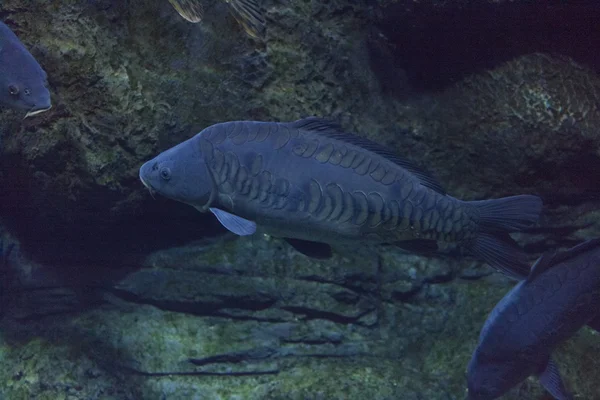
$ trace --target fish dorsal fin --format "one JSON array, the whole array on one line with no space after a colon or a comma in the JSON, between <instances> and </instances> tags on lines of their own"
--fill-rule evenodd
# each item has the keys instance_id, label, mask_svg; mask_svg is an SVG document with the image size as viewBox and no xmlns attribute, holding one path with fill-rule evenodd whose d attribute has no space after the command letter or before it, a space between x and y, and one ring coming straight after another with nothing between
<instances>
[{"instance_id":1,"label":"fish dorsal fin","mask_svg":"<svg viewBox=\"0 0 600 400\"><path fill-rule=\"evenodd\" d=\"M544 253L536 262L532 268L527 281L531 281L548 269L555 265L598 247L600 247L600 238L596 238L581 243L567 250L560 252L552 252Z\"/></svg>"},{"instance_id":2,"label":"fish dorsal fin","mask_svg":"<svg viewBox=\"0 0 600 400\"><path fill-rule=\"evenodd\" d=\"M324 136L357 146L381 156L407 170L419 180L421 184L441 194L447 194L440 183L421 168L412 162L397 155L388 150L381 145L365 138L344 132L340 126L336 123L326 119L315 117L310 117L290 123L291 128L308 131L317 132Z\"/></svg>"},{"instance_id":3,"label":"fish dorsal fin","mask_svg":"<svg viewBox=\"0 0 600 400\"><path fill-rule=\"evenodd\" d=\"M527 281L530 282L534 280L538 276L548 269L553 265L553 260L556 254L555 252L546 252L540 256L531 269L528 278L527 276Z\"/></svg>"}]
</instances>

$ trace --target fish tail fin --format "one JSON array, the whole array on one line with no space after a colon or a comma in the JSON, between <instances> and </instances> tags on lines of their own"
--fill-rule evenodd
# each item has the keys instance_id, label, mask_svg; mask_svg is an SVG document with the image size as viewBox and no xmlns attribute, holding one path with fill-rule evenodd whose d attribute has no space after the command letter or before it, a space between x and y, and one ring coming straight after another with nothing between
<instances>
[{"instance_id":1,"label":"fish tail fin","mask_svg":"<svg viewBox=\"0 0 600 400\"><path fill-rule=\"evenodd\" d=\"M233 10L233 16L244 29L247 34L255 39L264 40L266 33L266 23L263 15L263 11L259 4L254 0L229 0L228 2Z\"/></svg>"},{"instance_id":2,"label":"fish tail fin","mask_svg":"<svg viewBox=\"0 0 600 400\"><path fill-rule=\"evenodd\" d=\"M519 231L528 227L536 223L542 210L542 201L539 197L531 195L519 195L489 200L467 202L479 211L480 228L485 231L499 231L510 232Z\"/></svg>"},{"instance_id":3,"label":"fish tail fin","mask_svg":"<svg viewBox=\"0 0 600 400\"><path fill-rule=\"evenodd\" d=\"M170 3L181 16L188 21L194 23L200 22L202 20L204 13L204 9L202 4L202 0L169 0Z\"/></svg>"},{"instance_id":4,"label":"fish tail fin","mask_svg":"<svg viewBox=\"0 0 600 400\"><path fill-rule=\"evenodd\" d=\"M525 253L507 233L521 230L536 223L542 210L542 201L539 197L530 195L520 195L497 199L468 202L478 210L479 214L480 232L476 238L468 243L467 248L472 252L474 256L488 263L512 278L523 279L529 274L530 267Z\"/></svg>"}]
</instances>

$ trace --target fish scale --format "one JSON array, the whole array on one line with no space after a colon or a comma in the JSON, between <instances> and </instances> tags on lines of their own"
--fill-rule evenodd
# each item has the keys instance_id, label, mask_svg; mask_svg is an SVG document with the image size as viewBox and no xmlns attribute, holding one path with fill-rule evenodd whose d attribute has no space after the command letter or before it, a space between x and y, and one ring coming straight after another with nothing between
<instances>
[{"instance_id":1,"label":"fish scale","mask_svg":"<svg viewBox=\"0 0 600 400\"><path fill-rule=\"evenodd\" d=\"M227 228L240 235L253 234L259 227L263 232L300 241L320 242L325 244L354 243L369 240L406 246L416 239L429 242L426 248L435 248L438 242L454 242L513 277L523 277L527 268L523 254L506 234L536 222L541 208L541 201L535 196L513 196L502 199L467 202L449 196L434 179L410 162L363 138L344 133L336 126L315 117L289 123L242 121L225 122L208 127L192 138L166 151L140 168L140 177L145 185L166 196L191 204L200 210L211 210ZM166 174L191 175L171 182L163 182L157 172L162 168L171 170ZM179 189L176 184L191 186ZM158 162L164 167L154 168Z\"/></svg>"},{"instance_id":2,"label":"fish scale","mask_svg":"<svg viewBox=\"0 0 600 400\"><path fill-rule=\"evenodd\" d=\"M334 183L327 185L327 193L332 199L333 209L330 218L333 221L338 221L344 210L344 193L340 186Z\"/></svg>"},{"instance_id":3,"label":"fish scale","mask_svg":"<svg viewBox=\"0 0 600 400\"><path fill-rule=\"evenodd\" d=\"M531 269L528 277L514 286L492 310L481 331L478 344L467 367L468 400L491 400L499 397L531 375L538 375L542 384L555 398L568 399L574 398L565 388L558 369L551 356L554 349L577 332L585 324L596 330L600 330L600 267L600 239L593 239L560 253L548 252L541 256Z\"/></svg>"}]
</instances>

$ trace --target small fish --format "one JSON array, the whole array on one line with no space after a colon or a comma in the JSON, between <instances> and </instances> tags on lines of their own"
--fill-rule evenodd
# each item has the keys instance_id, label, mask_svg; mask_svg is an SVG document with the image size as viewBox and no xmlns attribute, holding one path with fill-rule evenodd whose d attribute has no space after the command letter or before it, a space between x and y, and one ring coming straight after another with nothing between
<instances>
[{"instance_id":1,"label":"small fish","mask_svg":"<svg viewBox=\"0 0 600 400\"><path fill-rule=\"evenodd\" d=\"M517 284L493 309L482 329L477 347L468 366L468 400L491 400L499 397L531 375L539 375L542 385L558 400L574 399L565 388L556 365L550 355L555 347L572 336L585 324L600 332L600 239L593 239L558 254L548 253L539 258L533 267L527 279Z\"/></svg>"},{"instance_id":2,"label":"small fish","mask_svg":"<svg viewBox=\"0 0 600 400\"><path fill-rule=\"evenodd\" d=\"M231 6L232 10L232 14L248 35L254 38L262 40L264 39L266 32L265 22L261 8L254 0L222 0ZM169 0L178 13L185 19L193 23L199 22L203 19L204 11L203 2L206 0Z\"/></svg>"},{"instance_id":3,"label":"small fish","mask_svg":"<svg viewBox=\"0 0 600 400\"><path fill-rule=\"evenodd\" d=\"M259 226L264 233L285 238L297 250L312 257L323 258L331 256L330 244L349 244L363 242L390 243L412 251L434 251L445 242L458 243L489 264L518 279L526 278L529 267L523 254L507 233L521 229L537 222L543 202L536 196L522 195L493 200L465 202L449 196L435 180L410 162L395 155L372 141L342 132L338 126L318 118L308 118L290 123L239 121L221 123L209 127L190 139L164 152L140 168L140 179L150 191L193 206L202 211L210 210L227 229L239 235L252 235Z\"/></svg>"},{"instance_id":4,"label":"small fish","mask_svg":"<svg viewBox=\"0 0 600 400\"><path fill-rule=\"evenodd\" d=\"M13 109L26 111L26 118L41 113L50 109L51 105L50 93L47 87L47 74L12 31L4 23L0 22L0 104Z\"/></svg>"}]
</instances>

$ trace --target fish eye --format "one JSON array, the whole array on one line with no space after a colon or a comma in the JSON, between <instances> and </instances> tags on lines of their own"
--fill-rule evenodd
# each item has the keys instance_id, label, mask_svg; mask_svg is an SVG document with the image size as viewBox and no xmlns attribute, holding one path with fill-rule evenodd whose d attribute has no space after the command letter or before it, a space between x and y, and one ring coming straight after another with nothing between
<instances>
[{"instance_id":1,"label":"fish eye","mask_svg":"<svg viewBox=\"0 0 600 400\"><path fill-rule=\"evenodd\" d=\"M16 85L10 84L8 88L10 94L13 95L17 95L19 93L19 89Z\"/></svg>"},{"instance_id":2,"label":"fish eye","mask_svg":"<svg viewBox=\"0 0 600 400\"><path fill-rule=\"evenodd\" d=\"M171 177L171 172L169 168L168 167L165 167L161 168L159 173L162 179L167 180L169 180Z\"/></svg>"}]
</instances>

